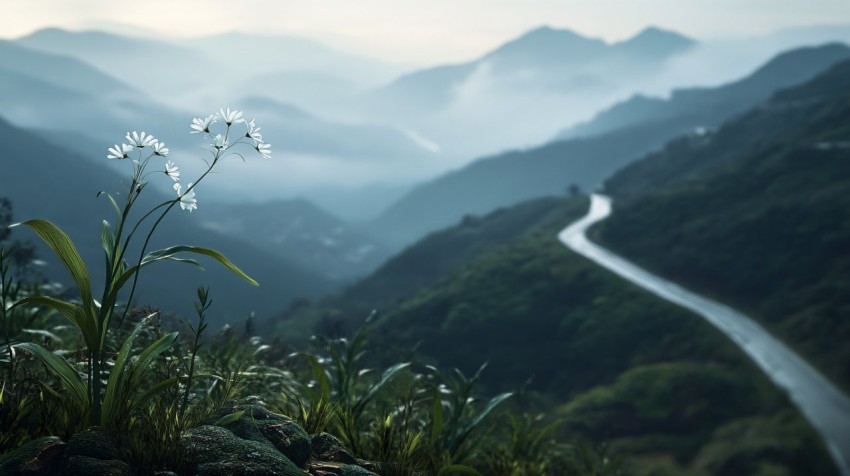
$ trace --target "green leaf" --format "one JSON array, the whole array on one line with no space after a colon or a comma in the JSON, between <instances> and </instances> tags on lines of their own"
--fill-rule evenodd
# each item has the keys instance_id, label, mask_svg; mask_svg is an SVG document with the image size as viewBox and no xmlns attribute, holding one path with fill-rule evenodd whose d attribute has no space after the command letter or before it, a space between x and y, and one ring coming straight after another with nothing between
<instances>
[{"instance_id":1,"label":"green leaf","mask_svg":"<svg viewBox=\"0 0 850 476\"><path fill-rule=\"evenodd\" d=\"M84 306L89 307L92 301L91 287L88 270L69 236L54 224L46 220L29 220L21 224L31 227L38 235L54 252L72 276L79 290Z\"/></svg>"},{"instance_id":2,"label":"green leaf","mask_svg":"<svg viewBox=\"0 0 850 476\"><path fill-rule=\"evenodd\" d=\"M150 371L153 360L172 345L178 336L177 332L165 335L155 342L149 345L139 356L133 365L132 372L128 368L128 359L135 339L154 314L152 314L139 322L124 342L119 352L109 377L103 401L102 424L107 427L108 422L116 420L125 403L124 399L128 397L126 393L140 390L133 383L143 381ZM137 398L131 398L130 407L140 404Z\"/></svg>"},{"instance_id":3,"label":"green leaf","mask_svg":"<svg viewBox=\"0 0 850 476\"><path fill-rule=\"evenodd\" d=\"M198 254L210 257L214 259L240 277L253 285L258 286L259 283L247 275L220 252L208 248L184 245L178 245L149 253L142 261L143 265L152 262L170 258L176 254L184 252Z\"/></svg>"},{"instance_id":4,"label":"green leaf","mask_svg":"<svg viewBox=\"0 0 850 476\"><path fill-rule=\"evenodd\" d=\"M62 339L55 334L47 330L39 329L29 329L23 328L25 329L21 329L21 332L29 334L36 335L40 336L45 339L48 339L56 343L62 343Z\"/></svg>"},{"instance_id":5,"label":"green leaf","mask_svg":"<svg viewBox=\"0 0 850 476\"><path fill-rule=\"evenodd\" d=\"M435 388L433 391L433 414L431 427L430 442L432 446L436 446L442 434L443 428L443 419L442 398L440 388Z\"/></svg>"},{"instance_id":6,"label":"green leaf","mask_svg":"<svg viewBox=\"0 0 850 476\"><path fill-rule=\"evenodd\" d=\"M205 271L205 268L196 260L188 258L187 258L168 257L167 260L176 262L181 263L193 265L200 269L200 270Z\"/></svg>"},{"instance_id":7,"label":"green leaf","mask_svg":"<svg viewBox=\"0 0 850 476\"><path fill-rule=\"evenodd\" d=\"M97 195L98 199L102 195L106 195L110 201L112 205L116 215L118 221L118 225L120 226L122 217L121 209L118 204L112 196L112 195L107 193L103 191L99 191Z\"/></svg>"},{"instance_id":8,"label":"green leaf","mask_svg":"<svg viewBox=\"0 0 850 476\"><path fill-rule=\"evenodd\" d=\"M146 373L149 372L154 359L171 347L177 339L178 335L178 332L172 332L172 333L165 335L155 342L149 345L139 356L134 365L135 368L140 369L137 371Z\"/></svg>"},{"instance_id":9,"label":"green leaf","mask_svg":"<svg viewBox=\"0 0 850 476\"><path fill-rule=\"evenodd\" d=\"M313 399L318 400L330 401L330 382L324 367L319 361L317 357L311 354L301 352L294 355L306 358L310 364L315 380L316 378L320 393L318 397L314 396Z\"/></svg>"},{"instance_id":10,"label":"green leaf","mask_svg":"<svg viewBox=\"0 0 850 476\"><path fill-rule=\"evenodd\" d=\"M177 385L180 379L176 377L172 377L156 384L134 399L134 405L139 406L145 404L149 399L166 390L173 386Z\"/></svg>"},{"instance_id":11,"label":"green leaf","mask_svg":"<svg viewBox=\"0 0 850 476\"><path fill-rule=\"evenodd\" d=\"M504 401L511 397L514 394L511 392L506 392L508 393L503 393L491 399L485 407L476 417L469 425L472 429L473 428L477 427L494 409Z\"/></svg>"},{"instance_id":12,"label":"green leaf","mask_svg":"<svg viewBox=\"0 0 850 476\"><path fill-rule=\"evenodd\" d=\"M101 420L102 424L114 421L123 410L124 396L123 394L124 386L129 377L125 374L125 370L133 342L147 322L147 318L140 321L134 328L123 343L120 349L110 373L102 402Z\"/></svg>"},{"instance_id":13,"label":"green leaf","mask_svg":"<svg viewBox=\"0 0 850 476\"><path fill-rule=\"evenodd\" d=\"M63 358L34 343L20 343L13 346L13 347L30 353L40 360L41 360L50 372L59 379L72 398L81 406L85 406L88 400L87 393L87 387L85 382L74 368Z\"/></svg>"},{"instance_id":14,"label":"green leaf","mask_svg":"<svg viewBox=\"0 0 850 476\"><path fill-rule=\"evenodd\" d=\"M484 420L494 409L504 401L514 395L509 392L498 395L491 399L485 407L467 426L460 428L458 432L451 441L449 450L455 460L463 459L464 455L460 451L463 444L469 436Z\"/></svg>"},{"instance_id":15,"label":"green leaf","mask_svg":"<svg viewBox=\"0 0 850 476\"><path fill-rule=\"evenodd\" d=\"M364 411L365 407L374 396L402 370L410 366L410 363L399 363L387 369L380 380L371 386L365 395L359 399L353 408L354 415L359 416Z\"/></svg>"},{"instance_id":16,"label":"green leaf","mask_svg":"<svg viewBox=\"0 0 850 476\"><path fill-rule=\"evenodd\" d=\"M80 330L87 345L91 349L99 349L99 335L96 322L93 316L86 314L85 310L79 305L59 299L47 296L31 296L16 302L12 307L16 307L24 305L41 305L49 307L60 313L65 317L76 327Z\"/></svg>"},{"instance_id":17,"label":"green leaf","mask_svg":"<svg viewBox=\"0 0 850 476\"><path fill-rule=\"evenodd\" d=\"M244 411L239 411L226 415L221 418L214 423L213 426L224 426L228 424L236 421L244 415Z\"/></svg>"},{"instance_id":18,"label":"green leaf","mask_svg":"<svg viewBox=\"0 0 850 476\"><path fill-rule=\"evenodd\" d=\"M112 231L109 223L105 220L102 221L101 243L106 255L106 264L108 268L113 262L113 254L115 243L115 237Z\"/></svg>"}]
</instances>

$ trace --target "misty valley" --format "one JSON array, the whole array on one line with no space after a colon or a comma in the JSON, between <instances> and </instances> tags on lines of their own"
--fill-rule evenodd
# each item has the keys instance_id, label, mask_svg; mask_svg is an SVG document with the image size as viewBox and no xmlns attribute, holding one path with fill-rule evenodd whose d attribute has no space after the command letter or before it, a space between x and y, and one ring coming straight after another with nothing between
<instances>
[{"instance_id":1,"label":"misty valley","mask_svg":"<svg viewBox=\"0 0 850 476\"><path fill-rule=\"evenodd\" d=\"M235 31L190 38L52 27L0 41L0 475L552 475L719 476L850 475L850 120L850 30L850 24L793 28L745 37L703 40L653 25L617 42L545 25L525 31L466 61L426 65L398 62L343 51L311 38Z\"/></svg>"}]
</instances>

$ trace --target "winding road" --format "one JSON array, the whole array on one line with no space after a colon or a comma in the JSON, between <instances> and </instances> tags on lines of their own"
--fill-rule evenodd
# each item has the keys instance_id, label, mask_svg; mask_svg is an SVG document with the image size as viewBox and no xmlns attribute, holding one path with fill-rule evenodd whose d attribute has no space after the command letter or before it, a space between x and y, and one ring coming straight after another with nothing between
<instances>
[{"instance_id":1,"label":"winding road","mask_svg":"<svg viewBox=\"0 0 850 476\"><path fill-rule=\"evenodd\" d=\"M585 233L590 226L608 217L611 212L611 201L608 197L594 194L591 198L590 210L586 216L572 224L559 233L558 239L569 248L635 284L668 301L695 312L720 330L746 352L774 383L786 392L790 398L812 425L822 436L842 476L850 476L850 399L808 363L752 319L727 306L687 290L669 281L654 275L588 240Z\"/></svg>"}]
</instances>

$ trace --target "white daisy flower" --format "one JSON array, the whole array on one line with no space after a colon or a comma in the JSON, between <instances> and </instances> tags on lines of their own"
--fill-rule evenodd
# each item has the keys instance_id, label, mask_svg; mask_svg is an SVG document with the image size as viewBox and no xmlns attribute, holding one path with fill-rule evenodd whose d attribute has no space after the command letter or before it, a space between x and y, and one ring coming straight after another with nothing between
<instances>
[{"instance_id":1,"label":"white daisy flower","mask_svg":"<svg viewBox=\"0 0 850 476\"><path fill-rule=\"evenodd\" d=\"M263 158L267 159L271 159L271 145L267 143L261 142L255 142L254 148L260 153Z\"/></svg>"},{"instance_id":2,"label":"white daisy flower","mask_svg":"<svg viewBox=\"0 0 850 476\"><path fill-rule=\"evenodd\" d=\"M210 133L209 127L219 119L219 116L216 114L212 114L204 118L194 118L191 125L192 130L191 133Z\"/></svg>"},{"instance_id":3,"label":"white daisy flower","mask_svg":"<svg viewBox=\"0 0 850 476\"><path fill-rule=\"evenodd\" d=\"M113 159L121 159L128 158L128 153L133 150L133 146L127 144L123 144L119 145L117 144L113 147L109 148L107 158L112 160Z\"/></svg>"},{"instance_id":4,"label":"white daisy flower","mask_svg":"<svg viewBox=\"0 0 850 476\"><path fill-rule=\"evenodd\" d=\"M156 142L153 146L153 150L155 155L164 157L168 155L169 151L169 150L165 145L164 143L160 142Z\"/></svg>"},{"instance_id":5,"label":"white daisy flower","mask_svg":"<svg viewBox=\"0 0 850 476\"><path fill-rule=\"evenodd\" d=\"M195 193L192 187L192 183L189 184L185 193L181 193L183 188L179 182L174 184L173 188L177 193L181 209L190 211L190 212L197 208L197 201L195 197Z\"/></svg>"},{"instance_id":6,"label":"white daisy flower","mask_svg":"<svg viewBox=\"0 0 850 476\"><path fill-rule=\"evenodd\" d=\"M247 122L248 129L246 133L246 137L254 140L258 142L262 142L262 136L259 132L261 129L261 127L256 127L255 119L250 120L252 121Z\"/></svg>"},{"instance_id":7,"label":"white daisy flower","mask_svg":"<svg viewBox=\"0 0 850 476\"><path fill-rule=\"evenodd\" d=\"M140 148L148 147L153 145L156 141L155 137L151 135L147 135L143 130L140 135L138 132L134 131L132 133L128 132L125 137L131 144L133 146Z\"/></svg>"},{"instance_id":8,"label":"white daisy flower","mask_svg":"<svg viewBox=\"0 0 850 476\"><path fill-rule=\"evenodd\" d=\"M245 122L242 116L242 112L235 110L231 110L229 107L225 112L225 108L221 108L219 114L223 121L229 126L235 123L240 123Z\"/></svg>"},{"instance_id":9,"label":"white daisy flower","mask_svg":"<svg viewBox=\"0 0 850 476\"><path fill-rule=\"evenodd\" d=\"M165 165L165 174L169 177L176 182L179 182L180 173L178 168L174 162L168 161Z\"/></svg>"},{"instance_id":10,"label":"white daisy flower","mask_svg":"<svg viewBox=\"0 0 850 476\"><path fill-rule=\"evenodd\" d=\"M220 134L217 134L214 139L214 141L212 145L217 149L222 149L227 147L228 146L228 142L225 138L225 137Z\"/></svg>"}]
</instances>

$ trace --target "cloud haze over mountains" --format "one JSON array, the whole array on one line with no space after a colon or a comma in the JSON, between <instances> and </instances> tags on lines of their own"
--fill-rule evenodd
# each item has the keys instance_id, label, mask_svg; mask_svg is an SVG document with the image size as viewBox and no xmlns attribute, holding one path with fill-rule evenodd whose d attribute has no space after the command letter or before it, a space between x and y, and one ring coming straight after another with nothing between
<instances>
[{"instance_id":1,"label":"cloud haze over mountains","mask_svg":"<svg viewBox=\"0 0 850 476\"><path fill-rule=\"evenodd\" d=\"M674 87L713 84L741 77L789 45L850 38L850 28L838 27L790 30L750 40L702 43L675 32L650 27L628 39L611 43L558 28L540 27L507 42L472 61L404 72L401 66L336 51L315 41L289 36L225 34L190 40L156 40L95 31L77 32L51 28L0 44L0 82L14 94L0 98L6 119L22 126L90 137L70 145L87 156L99 159L101 149L130 129L176 132L184 130L189 119L219 105L243 107L248 115L262 120L267 140L275 146L276 160L264 165L260 177L235 163L226 172L232 179L209 185L218 200L256 200L304 197L354 219L377 215L408 187L486 155L543 144L567 127L591 118L596 112L636 93L667 94ZM177 146L192 146L179 132L170 140ZM248 189L233 184L251 183Z\"/></svg>"},{"instance_id":2,"label":"cloud haze over mountains","mask_svg":"<svg viewBox=\"0 0 850 476\"><path fill-rule=\"evenodd\" d=\"M774 0L770 2L633 0L431 0L294 1L226 3L219 0L168 2L169 14L152 19L164 0L143 3L30 1L0 3L0 31L17 37L0 40L0 239L39 240L29 229L6 224L40 217L54 222L70 235L96 287L142 260L150 249L183 244L178 253L198 251L205 273L183 263L155 263L141 274L138 291L123 290L126 308L154 306L165 316L163 329L190 317L198 286L211 287L210 330L255 315L243 333L253 355L223 349L238 366L232 374L203 357L225 390L251 362L288 367L266 391L295 390L288 373L312 368L315 381L327 373L339 388L311 384L310 411L336 406L345 442L386 447L382 438L399 426L403 453L437 450L417 471L467 452L463 441L446 453L439 442L467 417L481 423L494 404L468 405L476 381L488 392L523 390L503 408L509 414L539 406L563 426L528 417L494 425L479 456L496 465L480 474L501 474L519 450L489 438L501 432L542 443L551 437L600 445L600 465L630 453L628 473L647 475L837 474L817 432L782 393L781 371L774 386L725 335L698 317L640 290L559 243L558 233L586 213L592 191L613 197L613 215L582 236L702 294L738 307L848 391L850 263L850 24L816 24L850 18L847 0ZM31 262L64 298L88 287L73 256L74 280L53 253L39 241L34 255L17 253L15 266ZM342 384L337 347L375 369L392 360L410 362ZM400 406L383 398L393 392L409 395L409 408L424 406L432 417L389 418ZM583 474L562 469L558 444L555 465L509 466L516 474ZM347 418L348 398L362 389L377 413ZM205 247L220 251L261 285L250 286L206 258L230 264ZM422 364L459 369L457 382L444 388L437 371L413 378ZM309 363L293 351L310 339L332 355ZM235 350L242 329L211 339ZM85 313L109 315L109 292ZM376 473L397 463L382 448ZM305 410L302 402L287 395L280 409ZM349 422L371 428L376 436L352 432ZM15 376L15 356L0 352ZM432 423L451 413L441 433ZM104 25L110 28L73 29L81 23ZM176 258L167 250L144 259ZM371 346L361 355L367 327ZM188 378L183 407L193 386Z\"/></svg>"},{"instance_id":3,"label":"cloud haze over mountains","mask_svg":"<svg viewBox=\"0 0 850 476\"><path fill-rule=\"evenodd\" d=\"M130 129L148 130L168 141L188 172L200 170L197 146L186 133L190 118L224 106L238 107L262 123L264 136L275 148L274 160L246 168L238 161L224 165L222 179L209 182L201 192L218 200L235 202L306 198L347 219L362 221L378 215L414 186L482 158L506 151L541 146L565 130L592 119L597 113L637 94L666 97L676 88L714 85L737 80L790 47L850 39L850 26L798 28L747 39L701 42L679 33L650 26L623 41L609 42L562 29L543 26L529 31L468 62L408 70L404 66L340 52L313 40L290 36L229 33L184 40L155 39L95 31L74 32L53 27L0 43L0 82L9 93L0 97L4 118L17 125L42 131L92 160L100 161L105 149Z\"/></svg>"}]
</instances>

